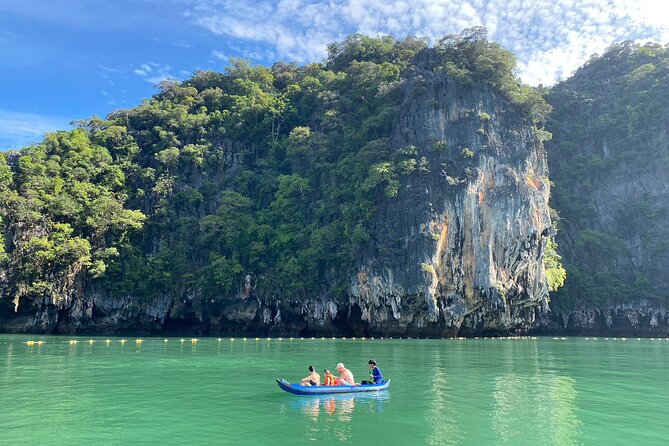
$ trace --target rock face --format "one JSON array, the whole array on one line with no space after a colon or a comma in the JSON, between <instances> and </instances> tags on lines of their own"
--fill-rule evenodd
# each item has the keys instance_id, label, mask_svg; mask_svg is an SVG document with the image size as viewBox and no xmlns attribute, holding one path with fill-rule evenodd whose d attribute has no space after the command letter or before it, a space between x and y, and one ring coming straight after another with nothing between
<instances>
[{"instance_id":1,"label":"rock face","mask_svg":"<svg viewBox=\"0 0 669 446\"><path fill-rule=\"evenodd\" d=\"M405 100L391 142L398 151L414 145L420 157L418 171L402 179L398 197L387 199L378 217L391 231L374 233L374 249L364 253L363 260L351 276L351 299L362 309L362 317L375 331L426 334L437 336L525 330L533 324L535 317L547 304L548 291L542 256L550 225L548 202L549 190L545 152L532 127L519 120L511 105L490 90L466 88L458 85L434 68L436 62L432 53L424 52L406 86Z\"/></svg>"},{"instance_id":2,"label":"rock face","mask_svg":"<svg viewBox=\"0 0 669 446\"><path fill-rule=\"evenodd\" d=\"M669 312L665 307L645 300L623 304L613 304L608 306L588 307L583 306L568 310L550 313L549 317L540 317L534 333L543 334L557 334L575 336L616 336L665 337L669 336Z\"/></svg>"},{"instance_id":3,"label":"rock face","mask_svg":"<svg viewBox=\"0 0 669 446\"><path fill-rule=\"evenodd\" d=\"M553 87L546 100L555 108L548 127L554 139L547 143L551 180L555 183L552 205L561 215L557 240L567 273L566 286L551 297L556 319L546 325L552 330L572 334L603 334L665 336L669 333L666 312L669 283L669 228L666 223L669 209L669 121L665 112L669 95L667 48L651 44L641 46L628 42L611 47L604 55L594 58L570 78Z\"/></svg>"},{"instance_id":4,"label":"rock face","mask_svg":"<svg viewBox=\"0 0 669 446\"><path fill-rule=\"evenodd\" d=\"M113 333L111 332L231 334L394 336L448 336L486 334L523 333L535 324L538 315L547 310L548 288L542 259L550 228L548 200L550 191L545 151L534 128L510 102L492 89L458 84L436 68L440 63L435 50L421 51L416 67L404 84L404 100L388 143L396 157L393 162L400 188L390 198L378 190L378 211L371 224L371 241L348 270L339 272L348 278L347 299L339 300L325 293L297 301L271 299L256 292L256 277L246 276L233 300L204 302L194 293L185 297L164 296L148 303L131 296L112 300L104 291L81 285L67 303L37 302L32 308L23 307L14 315L10 308L0 308L0 331Z\"/></svg>"}]
</instances>

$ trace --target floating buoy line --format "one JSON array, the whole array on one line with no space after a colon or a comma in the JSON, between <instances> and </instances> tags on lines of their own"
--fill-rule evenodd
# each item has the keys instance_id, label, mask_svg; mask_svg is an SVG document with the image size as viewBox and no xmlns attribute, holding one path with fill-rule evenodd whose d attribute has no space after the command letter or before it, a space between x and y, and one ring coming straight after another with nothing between
<instances>
[{"instance_id":1,"label":"floating buoy line","mask_svg":"<svg viewBox=\"0 0 669 446\"><path fill-rule=\"evenodd\" d=\"M543 338L559 341L563 341L571 339L582 339L592 341L604 340L605 341L622 341L635 340L640 341L644 340L653 341L669 341L669 337L665 338L659 337L644 338L638 337L634 338L620 337L560 337L556 336ZM440 338L445 341L486 340L537 340L542 338L534 336L504 336L500 337L476 337L470 338L460 337ZM373 340L410 340L419 338L405 337L389 338L381 337L377 338L373 337L349 337L322 337L318 338L314 337L306 338L312 340L358 341ZM89 339L85 340L73 339L69 339L63 342L72 346L75 346L80 343L86 343L91 346L97 343L103 343L109 347L113 342L117 342L122 346L129 342L127 339L122 338L117 340L107 339L101 340ZM134 342L136 346L140 346L146 342L160 342L167 344L171 341L178 341L182 345L189 341L194 346L201 341L199 338L192 338L189 340L185 338L173 339L168 338L147 340L138 337ZM20 342L28 347L41 346L45 345L47 342L43 340L28 340ZM285 339L292 341L297 340L304 341L305 337L296 338L292 337L287 338L279 337L274 338L273 337L261 338L268 342L276 341L281 342ZM225 341L234 342L238 339L233 337L227 338L222 338L211 338L220 344ZM240 339L244 342L253 340L257 343L262 339L258 337L252 338L244 337Z\"/></svg>"}]
</instances>

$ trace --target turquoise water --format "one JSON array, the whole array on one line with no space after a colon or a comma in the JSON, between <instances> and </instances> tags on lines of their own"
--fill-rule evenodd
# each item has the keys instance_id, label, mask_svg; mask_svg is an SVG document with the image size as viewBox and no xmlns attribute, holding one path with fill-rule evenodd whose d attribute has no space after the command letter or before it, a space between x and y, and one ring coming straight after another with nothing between
<instances>
[{"instance_id":1,"label":"turquoise water","mask_svg":"<svg viewBox=\"0 0 669 446\"><path fill-rule=\"evenodd\" d=\"M200 338L197 342L148 338L138 345L133 337L122 343L117 339L92 338L47 337L0 336L0 445L245 444L293 445L324 441L354 444L568 445L575 444L666 444L669 439L669 340L605 339L469 339L465 340L259 339ZM294 382L307 375L306 366L313 363L320 370L344 362L359 381L367 378L367 360L374 357L385 375L393 380L389 390L378 394L328 397L301 397L282 392L274 381L278 376ZM43 340L45 344L25 345L29 340Z\"/></svg>"}]
</instances>

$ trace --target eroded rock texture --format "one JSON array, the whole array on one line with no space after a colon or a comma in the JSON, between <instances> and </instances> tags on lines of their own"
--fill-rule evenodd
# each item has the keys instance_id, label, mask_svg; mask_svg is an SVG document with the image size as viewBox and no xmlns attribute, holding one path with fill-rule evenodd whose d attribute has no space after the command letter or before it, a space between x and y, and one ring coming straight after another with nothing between
<instances>
[{"instance_id":1,"label":"eroded rock texture","mask_svg":"<svg viewBox=\"0 0 669 446\"><path fill-rule=\"evenodd\" d=\"M449 80L442 72L434 70L432 54L425 52L406 87L406 97L391 143L398 151L414 145L424 157L421 171L403 179L397 197L387 199L379 216L373 249L363 254L363 260L351 278L351 297L362 309L362 316L376 331L428 333L432 336L525 330L534 322L535 314L545 306L548 293L542 258L545 241L550 225L548 202L549 190L545 152L532 126L523 122L510 104L490 90L463 87Z\"/></svg>"}]
</instances>

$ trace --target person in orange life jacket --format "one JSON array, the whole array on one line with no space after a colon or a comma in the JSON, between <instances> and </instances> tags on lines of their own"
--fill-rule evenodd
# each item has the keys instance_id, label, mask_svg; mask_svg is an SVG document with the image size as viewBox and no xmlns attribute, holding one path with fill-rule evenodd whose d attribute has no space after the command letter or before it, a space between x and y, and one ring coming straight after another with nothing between
<instances>
[{"instance_id":1,"label":"person in orange life jacket","mask_svg":"<svg viewBox=\"0 0 669 446\"><path fill-rule=\"evenodd\" d=\"M328 369L324 369L324 381L323 385L328 386L332 386L337 385L338 381L338 378L334 377Z\"/></svg>"}]
</instances>

